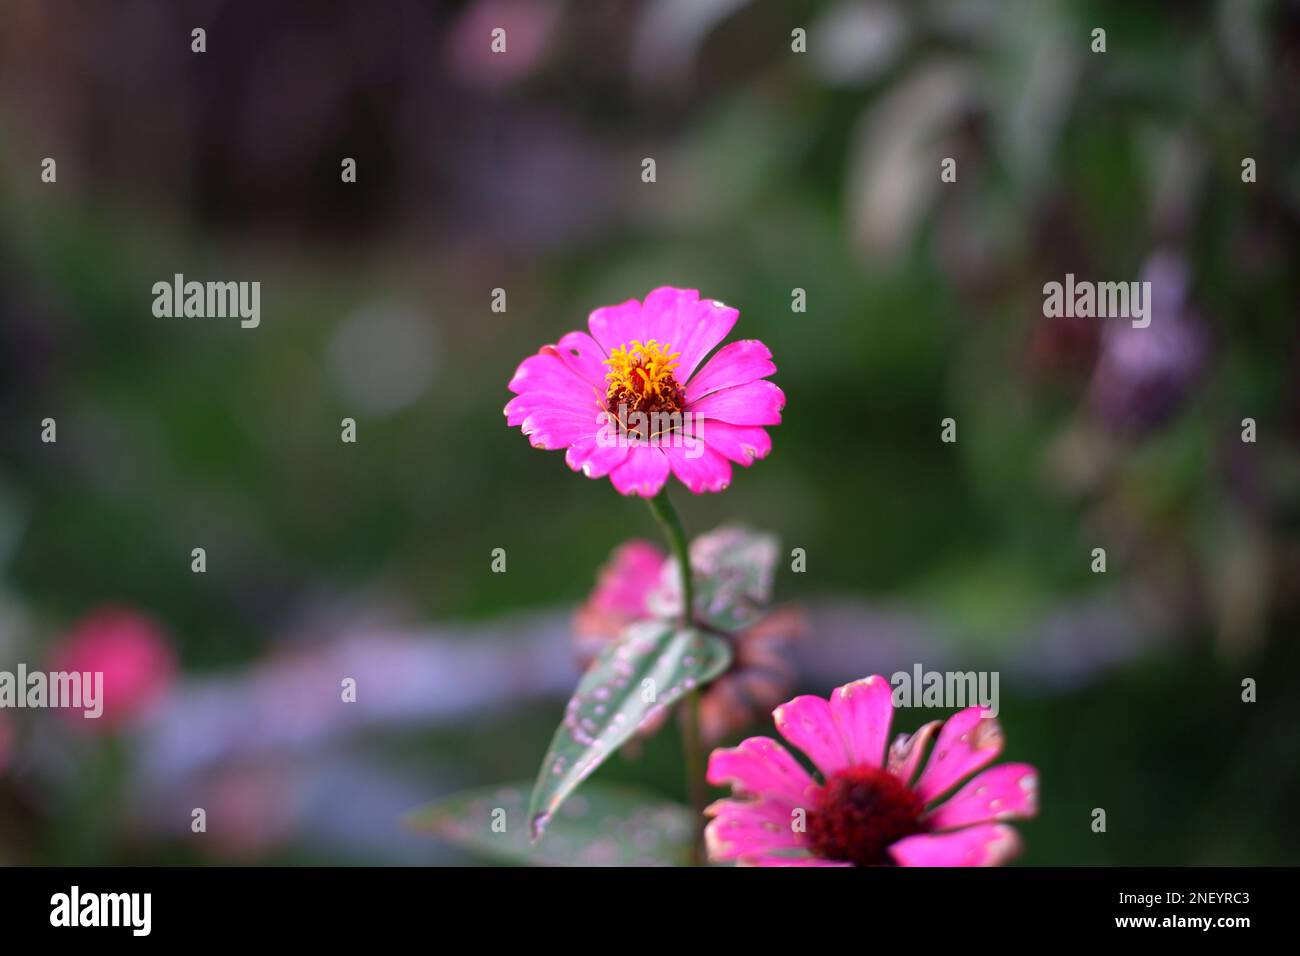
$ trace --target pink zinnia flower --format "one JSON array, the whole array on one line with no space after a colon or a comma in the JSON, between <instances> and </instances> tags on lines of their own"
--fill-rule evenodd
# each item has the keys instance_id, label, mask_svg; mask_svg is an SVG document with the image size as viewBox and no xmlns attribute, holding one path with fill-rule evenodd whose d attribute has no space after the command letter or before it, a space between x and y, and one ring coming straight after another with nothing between
<instances>
[{"instance_id":1,"label":"pink zinnia flower","mask_svg":"<svg viewBox=\"0 0 1300 956\"><path fill-rule=\"evenodd\" d=\"M766 737L748 738L735 748L714 750L709 761L708 781L715 785L731 784L733 796L710 805L706 837L710 859L752 865L844 866L857 865L952 866L998 865L1015 855L1020 845L1016 831L1000 821L1034 816L1037 809L1037 773L1028 764L1004 764L977 774L945 801L937 802L953 787L993 761L1001 751L1003 739L998 723L978 706L961 710L944 723L930 722L911 735L900 735L885 753L893 710L890 684L878 674L835 689L829 701L802 695L777 708L772 717L783 736L810 757L823 778L820 784L778 742ZM917 776L927 744L938 730L938 737L928 761Z\"/></svg>"},{"instance_id":2,"label":"pink zinnia flower","mask_svg":"<svg viewBox=\"0 0 1300 956\"><path fill-rule=\"evenodd\" d=\"M517 394L505 407L508 425L519 425L534 447L565 450L568 466L594 479L608 475L620 494L650 497L659 492L671 471L692 493L719 492L729 486L732 462L746 466L769 453L772 444L764 426L779 425L785 398L780 388L765 379L776 371L769 351L759 340L737 340L718 350L706 364L703 359L730 333L739 311L712 300L701 300L697 291L663 287L650 292L643 303L636 300L594 310L588 320L590 334L573 331L521 362L508 387Z\"/></svg>"},{"instance_id":3,"label":"pink zinnia flower","mask_svg":"<svg viewBox=\"0 0 1300 956\"><path fill-rule=\"evenodd\" d=\"M71 711L77 725L94 730L110 730L132 721L148 709L169 687L176 669L174 654L160 627L150 618L127 608L109 606L100 608L83 618L54 650L50 666L53 671L102 672L103 714L97 719L83 719L82 710Z\"/></svg>"},{"instance_id":4,"label":"pink zinnia flower","mask_svg":"<svg viewBox=\"0 0 1300 956\"><path fill-rule=\"evenodd\" d=\"M729 669L703 689L699 714L701 739L709 745L740 731L789 692L795 677L785 652L789 643L805 636L804 616L794 608L775 608L739 633L724 635L732 646L733 660ZM599 573L596 589L575 616L575 643L580 663L584 668L631 623L652 618L651 595L662 585L667 555L647 540L633 539L619 546ZM664 710L659 718L648 723L639 735L649 737L660 728L670 713Z\"/></svg>"}]
</instances>

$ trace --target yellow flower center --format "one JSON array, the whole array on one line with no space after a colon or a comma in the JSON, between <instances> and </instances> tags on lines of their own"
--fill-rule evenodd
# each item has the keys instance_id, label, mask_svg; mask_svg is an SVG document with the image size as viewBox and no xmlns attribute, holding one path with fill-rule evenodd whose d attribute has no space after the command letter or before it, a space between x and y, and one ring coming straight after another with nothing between
<instances>
[{"instance_id":1,"label":"yellow flower center","mask_svg":"<svg viewBox=\"0 0 1300 956\"><path fill-rule=\"evenodd\" d=\"M679 364L676 360L681 353L672 351L670 346L652 339L645 342L634 340L613 350L604 364L608 365L606 403L607 410L617 417L623 429L644 438L651 437L639 419L628 420L632 413L671 415L681 412L685 403L685 393L672 374ZM662 431L662 426L653 428L654 433Z\"/></svg>"},{"instance_id":2,"label":"yellow flower center","mask_svg":"<svg viewBox=\"0 0 1300 956\"><path fill-rule=\"evenodd\" d=\"M660 396L676 385L672 372L679 364L676 360L681 353L668 351L672 348L652 339L644 343L635 340L626 345L615 348L605 362L611 369L606 376L608 383L607 398L619 392L638 395Z\"/></svg>"}]
</instances>

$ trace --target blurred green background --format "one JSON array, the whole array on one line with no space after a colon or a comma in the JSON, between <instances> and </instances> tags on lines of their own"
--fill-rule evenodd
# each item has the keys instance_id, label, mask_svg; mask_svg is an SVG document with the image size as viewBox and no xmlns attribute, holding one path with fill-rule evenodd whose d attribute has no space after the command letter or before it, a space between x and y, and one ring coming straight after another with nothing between
<instances>
[{"instance_id":1,"label":"blurred green background","mask_svg":"<svg viewBox=\"0 0 1300 956\"><path fill-rule=\"evenodd\" d=\"M1300 247L1300 6L1291 2L790 2L783 0L419 3L84 3L14 0L0 14L0 668L35 658L92 607L124 603L155 617L174 641L186 682L233 681L357 626L465 626L464 641L502 633L501 667L512 667L506 622L577 606L615 544L657 532L643 504L578 475L504 425L505 386L519 360L584 322L588 311L671 283L739 307L737 334L770 346L788 403L771 455L713 497L674 496L692 533L736 520L772 530L808 554L808 572L778 576L780 600L914 616L956 669L1000 668L1007 758L1036 764L1043 784L1041 817L1023 826L1027 864L1292 864L1300 854L1296 621L1300 552L1297 284ZM225 851L126 819L132 799L166 807L188 772L155 731L92 747L27 714L15 722L9 769L0 764L0 862L92 862L242 858L274 863L471 860L396 827L394 809L461 787L532 777L560 712L563 696L503 693L451 720L413 713L315 747L307 797L286 768L301 754L213 760L201 772L232 787L250 820ZM1158 335L1138 340L1103 320L1044 319L1041 287L1070 273L1106 282L1153 278ZM262 282L262 323L154 318L151 286L174 276ZM876 648L867 628L812 636L799 655L808 693L929 658ZM681 798L673 731L599 773ZM325 823L342 792L361 821L342 838ZM359 422L355 446L338 440L345 415ZM57 184L40 182L42 158L57 158ZM190 573L194 546L207 548L208 572ZM1090 573L1093 547L1107 548L1107 573ZM507 30L507 55L488 50L495 26ZM1241 703L1245 677L1259 680L1259 703ZM357 183L339 181L342 158L357 159ZM1090 831L1092 808L1107 809L1108 833ZM190 52L192 28L207 29L207 53ZM40 442L44 417L57 419L58 443ZM508 574L489 572L496 547L508 552ZM957 159L957 182L939 182L944 157ZM657 182L641 182L642 158L656 159ZM938 440L946 417L957 421L957 443ZM1241 442L1243 418L1257 421L1258 441ZM506 289L507 311L491 311L492 289ZM358 779L390 771L404 786ZM931 718L900 713L900 730Z\"/></svg>"}]
</instances>

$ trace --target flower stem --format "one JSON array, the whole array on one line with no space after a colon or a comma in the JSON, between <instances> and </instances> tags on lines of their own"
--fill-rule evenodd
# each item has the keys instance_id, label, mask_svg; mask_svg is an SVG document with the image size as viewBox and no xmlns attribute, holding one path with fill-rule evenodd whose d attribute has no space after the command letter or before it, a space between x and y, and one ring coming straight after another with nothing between
<instances>
[{"instance_id":1,"label":"flower stem","mask_svg":"<svg viewBox=\"0 0 1300 956\"><path fill-rule=\"evenodd\" d=\"M701 866L706 864L702 841L704 812L707 802L707 795L705 787L705 772L700 735L700 690L696 688L688 692L682 703L681 721L686 780L689 802L695 814L695 830L692 845L692 865Z\"/></svg>"},{"instance_id":2,"label":"flower stem","mask_svg":"<svg viewBox=\"0 0 1300 956\"><path fill-rule=\"evenodd\" d=\"M696 688L688 692L683 701L680 715L687 790L690 802L696 815L697 827L701 825L707 798L705 789L703 753L700 737L700 690ZM663 530L671 550L678 564L682 599L679 623L684 629L693 625L693 581L687 540L680 518L668 497L666 487L657 496L647 499L650 509ZM697 830L692 852L692 865L700 865L704 863L699 830Z\"/></svg>"},{"instance_id":3,"label":"flower stem","mask_svg":"<svg viewBox=\"0 0 1300 956\"><path fill-rule=\"evenodd\" d=\"M684 627L691 626L693 606L693 584L686 536L680 519L664 488L657 496L647 499L650 509L663 530L679 568L682 602L680 614L680 624Z\"/></svg>"}]
</instances>

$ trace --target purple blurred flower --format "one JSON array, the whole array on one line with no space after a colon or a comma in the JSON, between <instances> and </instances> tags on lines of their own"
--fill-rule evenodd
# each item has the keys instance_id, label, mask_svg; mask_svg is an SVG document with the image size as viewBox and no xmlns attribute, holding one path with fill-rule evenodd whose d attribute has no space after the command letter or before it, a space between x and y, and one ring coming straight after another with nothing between
<instances>
[{"instance_id":1,"label":"purple blurred flower","mask_svg":"<svg viewBox=\"0 0 1300 956\"><path fill-rule=\"evenodd\" d=\"M1175 415L1205 366L1208 357L1209 337L1204 321L1186 300L1190 274L1184 258L1171 250L1158 250L1146 261L1140 280L1150 282L1149 325L1141 329L1122 319L1105 320L1098 359L1089 389L1088 403L1096 418L1115 431L1142 433L1162 425Z\"/></svg>"}]
</instances>

